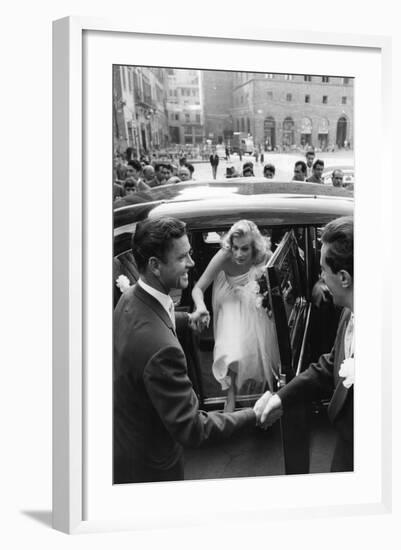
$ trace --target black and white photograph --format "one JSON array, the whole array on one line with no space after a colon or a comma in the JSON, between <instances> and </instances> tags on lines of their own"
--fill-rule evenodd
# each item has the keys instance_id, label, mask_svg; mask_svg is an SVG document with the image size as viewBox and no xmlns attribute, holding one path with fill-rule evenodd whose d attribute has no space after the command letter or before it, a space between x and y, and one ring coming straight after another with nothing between
<instances>
[{"instance_id":1,"label":"black and white photograph","mask_svg":"<svg viewBox=\"0 0 401 550\"><path fill-rule=\"evenodd\" d=\"M344 75L267 73L126 65L113 65L111 104L113 112L112 161L113 255L113 484L347 472L354 472L354 191L356 178L354 156L354 78Z\"/></svg>"}]
</instances>

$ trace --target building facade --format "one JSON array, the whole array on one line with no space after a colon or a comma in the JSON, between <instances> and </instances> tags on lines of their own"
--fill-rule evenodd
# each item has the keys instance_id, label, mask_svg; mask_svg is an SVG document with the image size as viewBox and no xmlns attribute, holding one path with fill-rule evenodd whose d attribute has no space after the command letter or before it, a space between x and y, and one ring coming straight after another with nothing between
<instances>
[{"instance_id":1,"label":"building facade","mask_svg":"<svg viewBox=\"0 0 401 550\"><path fill-rule=\"evenodd\" d=\"M202 101L201 82L201 71L186 69L166 69L167 77L167 108L170 144L193 145L193 146L202 144L204 140L204 131Z\"/></svg>"},{"instance_id":2,"label":"building facade","mask_svg":"<svg viewBox=\"0 0 401 550\"><path fill-rule=\"evenodd\" d=\"M287 150L294 148L311 146L324 150L353 146L353 78L307 75L297 75L266 73L234 73L233 82L233 100L232 115L234 131L250 133L253 137L255 145L269 149Z\"/></svg>"},{"instance_id":3,"label":"building facade","mask_svg":"<svg viewBox=\"0 0 401 550\"><path fill-rule=\"evenodd\" d=\"M132 148L134 156L140 157L140 154L166 147L169 141L169 136L167 106L165 90L167 74L165 69L127 66L113 66L113 87L114 151L119 152L125 152L127 148Z\"/></svg>"},{"instance_id":4,"label":"building facade","mask_svg":"<svg viewBox=\"0 0 401 550\"><path fill-rule=\"evenodd\" d=\"M205 137L215 143L228 143L232 137L233 129L232 109L233 105L233 83L234 73L225 71L202 71L202 88L204 119Z\"/></svg>"}]
</instances>

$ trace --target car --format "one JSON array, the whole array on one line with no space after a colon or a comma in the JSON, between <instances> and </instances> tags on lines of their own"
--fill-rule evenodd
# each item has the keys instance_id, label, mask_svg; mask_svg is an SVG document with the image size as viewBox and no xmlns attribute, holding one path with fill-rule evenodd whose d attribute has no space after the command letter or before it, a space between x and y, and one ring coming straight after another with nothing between
<instances>
[{"instance_id":1,"label":"car","mask_svg":"<svg viewBox=\"0 0 401 550\"><path fill-rule=\"evenodd\" d=\"M279 348L281 366L277 386L287 383L301 372L322 353L329 351L335 335L339 313L329 301L320 310L311 303L312 290L319 277L320 231L333 218L353 214L354 204L352 193L345 189L324 185L299 182L279 182L256 178L236 178L236 179L175 184L152 189L148 196L149 201L118 208L114 211L114 282L123 274L132 285L139 276L131 250L131 240L137 223L145 219L156 219L167 216L177 217L185 222L193 251L195 266L190 272L188 289L173 293L176 309L190 312L193 307L191 293L193 286L220 247L221 236L239 219L249 219L256 223L263 234L271 240L273 253L266 267L265 283L267 290L266 313L274 320ZM223 409L225 398L211 371L214 342L212 321L208 330L198 335L189 329L179 337L187 359L188 371L202 409ZM309 471L309 448L307 444L307 418L312 412L300 409L282 419L282 442L286 473L300 473ZM237 396L237 407L251 406L266 388L253 385ZM206 304L212 315L210 287L205 294ZM313 404L314 414L325 408L324 401ZM122 291L114 284L115 304Z\"/></svg>"},{"instance_id":2,"label":"car","mask_svg":"<svg viewBox=\"0 0 401 550\"><path fill-rule=\"evenodd\" d=\"M343 171L344 176L343 181L343 187L353 186L355 177L354 172L354 167L350 165L340 165L338 166L334 165L332 166L325 166L324 170L322 175L323 183L331 185L332 183L332 176L333 170L339 169Z\"/></svg>"}]
</instances>

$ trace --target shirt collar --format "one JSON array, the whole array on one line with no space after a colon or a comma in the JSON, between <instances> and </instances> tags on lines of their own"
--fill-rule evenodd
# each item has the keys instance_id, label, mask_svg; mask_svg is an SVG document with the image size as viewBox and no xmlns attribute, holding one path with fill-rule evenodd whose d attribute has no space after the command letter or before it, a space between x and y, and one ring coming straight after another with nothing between
<instances>
[{"instance_id":1,"label":"shirt collar","mask_svg":"<svg viewBox=\"0 0 401 550\"><path fill-rule=\"evenodd\" d=\"M147 284L140 278L137 282L141 288L156 299L162 306L170 317L170 309L172 302L170 295L162 293L154 288Z\"/></svg>"}]
</instances>

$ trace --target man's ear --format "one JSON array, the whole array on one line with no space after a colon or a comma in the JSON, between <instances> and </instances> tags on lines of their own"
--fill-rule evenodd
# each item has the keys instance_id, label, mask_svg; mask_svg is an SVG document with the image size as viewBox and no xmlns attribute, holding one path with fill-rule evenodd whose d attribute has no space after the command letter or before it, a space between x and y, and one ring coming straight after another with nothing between
<instances>
[{"instance_id":1,"label":"man's ear","mask_svg":"<svg viewBox=\"0 0 401 550\"><path fill-rule=\"evenodd\" d=\"M150 257L148 261L148 265L149 269L151 272L155 277L159 277L160 275L160 260L156 257Z\"/></svg>"},{"instance_id":2,"label":"man's ear","mask_svg":"<svg viewBox=\"0 0 401 550\"><path fill-rule=\"evenodd\" d=\"M340 278L341 284L343 288L349 288L352 286L353 282L353 278L349 273L348 271L344 270L340 270L339 275L340 273Z\"/></svg>"}]
</instances>

